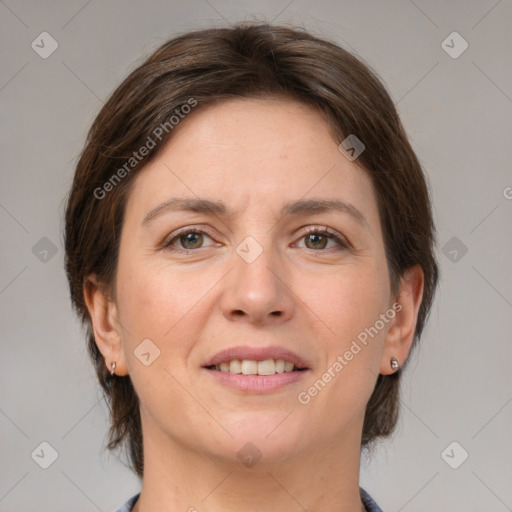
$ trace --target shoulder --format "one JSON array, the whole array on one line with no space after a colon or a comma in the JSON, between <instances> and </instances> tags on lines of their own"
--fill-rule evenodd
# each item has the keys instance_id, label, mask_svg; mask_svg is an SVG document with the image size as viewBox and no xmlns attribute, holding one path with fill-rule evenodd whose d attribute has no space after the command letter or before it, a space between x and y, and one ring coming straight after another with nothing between
<instances>
[{"instance_id":1,"label":"shoulder","mask_svg":"<svg viewBox=\"0 0 512 512\"><path fill-rule=\"evenodd\" d=\"M130 498L122 505L113 512L131 512L132 509L134 505L140 494L141 493L138 493Z\"/></svg>"},{"instance_id":2,"label":"shoulder","mask_svg":"<svg viewBox=\"0 0 512 512\"><path fill-rule=\"evenodd\" d=\"M379 506L373 499L364 489L360 488L360 493L361 499L365 508L366 512L383 512L382 510Z\"/></svg>"}]
</instances>

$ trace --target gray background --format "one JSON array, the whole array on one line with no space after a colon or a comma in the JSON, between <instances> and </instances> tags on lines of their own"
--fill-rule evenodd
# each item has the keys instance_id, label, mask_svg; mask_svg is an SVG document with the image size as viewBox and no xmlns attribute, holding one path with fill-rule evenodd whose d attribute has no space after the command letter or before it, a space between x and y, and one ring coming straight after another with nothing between
<instances>
[{"instance_id":1,"label":"gray background","mask_svg":"<svg viewBox=\"0 0 512 512\"><path fill-rule=\"evenodd\" d=\"M396 103L412 142L430 178L439 233L439 253L442 275L439 292L424 338L407 371L403 389L402 417L395 436L382 444L362 466L361 483L386 511L512 511L512 385L510 332L512 325L511 218L512 204L511 142L512 124L512 4L510 0L454 1L277 1L194 0L189 2L76 0L55 2L8 0L0 3L1 103L1 153L0 223L2 231L0 290L2 359L0 363L1 511L111 511L140 488L138 480L117 458L104 451L108 415L87 356L81 328L71 311L63 265L62 220L64 201L88 127L105 99L132 68L167 38L190 29L254 19L302 25L319 35L332 38L364 59L383 79ZM44 60L30 45L45 30L58 42L58 49ZM58 457L47 470L38 466L51 452L37 447L45 440L58 452ZM470 46L457 59L448 55L463 49L461 39L446 38L456 30ZM464 450L470 455L463 463Z\"/></svg>"}]
</instances>

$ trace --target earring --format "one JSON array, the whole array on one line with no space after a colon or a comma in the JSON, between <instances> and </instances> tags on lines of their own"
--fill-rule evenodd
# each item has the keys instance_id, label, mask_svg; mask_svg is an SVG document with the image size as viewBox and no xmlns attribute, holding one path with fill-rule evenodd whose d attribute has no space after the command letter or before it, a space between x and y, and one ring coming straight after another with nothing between
<instances>
[{"instance_id":1,"label":"earring","mask_svg":"<svg viewBox=\"0 0 512 512\"><path fill-rule=\"evenodd\" d=\"M111 367L110 374L111 376L115 376L114 375L116 364L116 362L115 361L111 363Z\"/></svg>"},{"instance_id":2,"label":"earring","mask_svg":"<svg viewBox=\"0 0 512 512\"><path fill-rule=\"evenodd\" d=\"M392 357L390 361L390 363L391 369L395 371L395 370L399 369L399 365L398 360L394 357Z\"/></svg>"}]
</instances>

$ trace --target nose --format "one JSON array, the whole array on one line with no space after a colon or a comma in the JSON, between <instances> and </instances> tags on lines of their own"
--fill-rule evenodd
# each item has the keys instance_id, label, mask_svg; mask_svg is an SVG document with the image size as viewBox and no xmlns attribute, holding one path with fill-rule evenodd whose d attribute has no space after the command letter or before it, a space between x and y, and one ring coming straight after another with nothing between
<instances>
[{"instance_id":1,"label":"nose","mask_svg":"<svg viewBox=\"0 0 512 512\"><path fill-rule=\"evenodd\" d=\"M288 320L292 317L295 306L295 301L290 281L291 275L282 258L271 249L265 248L253 262L250 258L245 258L242 251L233 253L233 268L227 277L221 300L221 308L225 317L231 321L247 322L258 326L280 324Z\"/></svg>"}]
</instances>

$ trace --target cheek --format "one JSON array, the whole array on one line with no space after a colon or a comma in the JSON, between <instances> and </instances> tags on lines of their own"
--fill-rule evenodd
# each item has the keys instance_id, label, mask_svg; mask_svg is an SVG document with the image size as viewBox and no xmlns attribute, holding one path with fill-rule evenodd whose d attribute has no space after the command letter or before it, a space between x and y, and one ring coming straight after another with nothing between
<instances>
[{"instance_id":1,"label":"cheek","mask_svg":"<svg viewBox=\"0 0 512 512\"><path fill-rule=\"evenodd\" d=\"M119 266L118 293L119 316L124 329L123 337L124 351L131 379L143 404L153 411L158 405L159 397L168 396L168 389L175 389L179 397L179 387L172 377L175 373L182 374L187 358L196 338L195 325L190 323L190 313L204 292L204 288L198 289L197 282L193 283L182 278L178 272L159 266L144 263ZM180 382L185 380L180 376Z\"/></svg>"},{"instance_id":2,"label":"cheek","mask_svg":"<svg viewBox=\"0 0 512 512\"><path fill-rule=\"evenodd\" d=\"M313 280L308 274L298 275L296 284L297 294L304 302L310 311L314 313L312 317L317 325L326 336L325 340L333 340L334 347L343 346L362 331L375 323L388 306L389 290L389 285L386 272L377 265L370 265L366 264L341 266L320 276L316 274Z\"/></svg>"},{"instance_id":3,"label":"cheek","mask_svg":"<svg viewBox=\"0 0 512 512\"><path fill-rule=\"evenodd\" d=\"M310 410L316 410L324 423L330 425L333 435L340 426L352 418L359 418L364 411L372 392L378 375L384 339L391 323L384 323L380 319L387 309L387 288L377 275L370 279L361 279L361 273L358 278L341 276L336 280L330 279L329 293L319 294L313 298L316 303L313 307L321 319L318 323L316 342L323 353L322 364L301 396L300 403L310 400Z\"/></svg>"},{"instance_id":4,"label":"cheek","mask_svg":"<svg viewBox=\"0 0 512 512\"><path fill-rule=\"evenodd\" d=\"M306 280L301 284L303 296L308 297L307 305L315 314L310 316L316 324L316 341L323 354L322 364L311 383L313 387L303 391L316 402L315 406L337 426L340 420L340 411L349 416L363 410L372 392L378 374L384 338L391 324L380 321L381 315L388 309L389 285L385 268L378 264L370 265L367 260L365 264L341 267L321 279L318 286L308 292Z\"/></svg>"},{"instance_id":5,"label":"cheek","mask_svg":"<svg viewBox=\"0 0 512 512\"><path fill-rule=\"evenodd\" d=\"M161 265L143 263L128 265L119 268L119 295L120 315L125 321L130 332L139 336L152 337L162 340L167 337L177 325L194 307L207 288L204 279L196 273L189 273L185 275L178 270Z\"/></svg>"},{"instance_id":6,"label":"cheek","mask_svg":"<svg viewBox=\"0 0 512 512\"><path fill-rule=\"evenodd\" d=\"M192 271L184 272L165 264L145 261L119 267L119 277L118 302L120 319L124 328L123 341L128 368L136 386L140 389L160 387L162 374L165 380L171 378L164 371L178 372L181 380L188 379L186 373L191 353L199 338L211 310L204 309L210 304L207 293L219 280L222 274L217 275L211 269L201 272ZM144 367L137 355L149 352L158 355L150 366ZM146 381L146 387L140 379Z\"/></svg>"}]
</instances>

